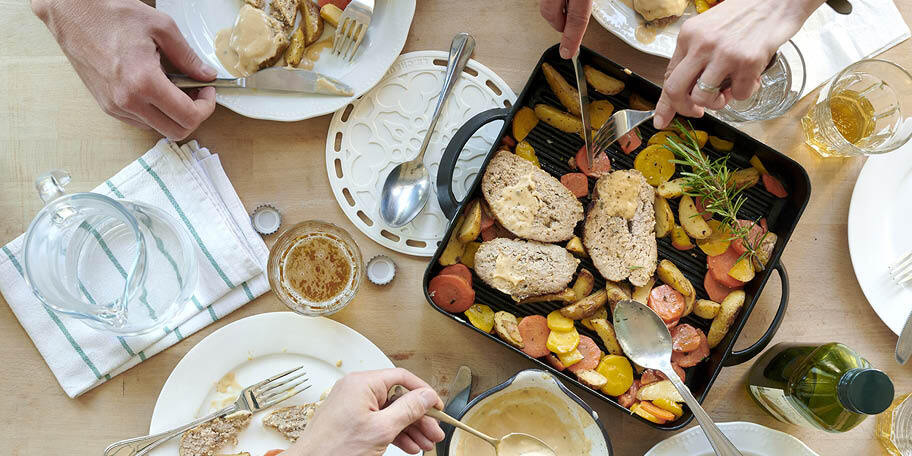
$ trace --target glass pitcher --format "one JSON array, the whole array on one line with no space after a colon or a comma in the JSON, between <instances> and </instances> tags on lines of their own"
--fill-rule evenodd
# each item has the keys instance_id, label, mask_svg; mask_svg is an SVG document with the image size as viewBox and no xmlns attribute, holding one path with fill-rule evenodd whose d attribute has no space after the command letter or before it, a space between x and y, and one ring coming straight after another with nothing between
<instances>
[{"instance_id":1,"label":"glass pitcher","mask_svg":"<svg viewBox=\"0 0 912 456\"><path fill-rule=\"evenodd\" d=\"M80 319L92 328L125 336L144 334L163 327L188 303L197 283L197 259L192 241L186 230L166 212L145 204L115 199L96 193L65 193L63 188L71 179L66 171L56 170L40 176L36 181L36 188L45 205L31 223L26 234L24 252L25 276L34 293L42 303L54 311Z\"/></svg>"}]
</instances>

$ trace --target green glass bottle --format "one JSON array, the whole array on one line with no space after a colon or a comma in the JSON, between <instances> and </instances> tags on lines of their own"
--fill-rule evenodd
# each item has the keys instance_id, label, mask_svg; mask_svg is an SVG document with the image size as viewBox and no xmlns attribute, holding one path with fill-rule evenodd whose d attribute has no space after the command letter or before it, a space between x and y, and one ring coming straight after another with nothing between
<instances>
[{"instance_id":1,"label":"green glass bottle","mask_svg":"<svg viewBox=\"0 0 912 456\"><path fill-rule=\"evenodd\" d=\"M886 374L871 367L870 363L847 346L837 343L810 345L780 343L767 350L755 363L749 372L747 390L758 405L780 421L817 428L830 432L844 432L850 430L870 415L881 413L890 406L894 392L893 384Z\"/></svg>"}]
</instances>

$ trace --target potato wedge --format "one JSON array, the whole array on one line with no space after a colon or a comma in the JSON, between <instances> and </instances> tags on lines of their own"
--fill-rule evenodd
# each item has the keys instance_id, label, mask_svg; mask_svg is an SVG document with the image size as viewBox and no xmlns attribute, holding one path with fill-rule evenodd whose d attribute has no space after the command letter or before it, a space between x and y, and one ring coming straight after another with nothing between
<instances>
[{"instance_id":1,"label":"potato wedge","mask_svg":"<svg viewBox=\"0 0 912 456\"><path fill-rule=\"evenodd\" d=\"M615 305L622 300L630 299L630 290L626 283L606 281L606 285L605 290L607 294L607 303L612 310L613 311Z\"/></svg>"},{"instance_id":2,"label":"potato wedge","mask_svg":"<svg viewBox=\"0 0 912 456\"><path fill-rule=\"evenodd\" d=\"M769 174L768 171L760 160L756 155L753 155L750 160L750 163L754 169L755 169L761 174Z\"/></svg>"},{"instance_id":3,"label":"potato wedge","mask_svg":"<svg viewBox=\"0 0 912 456\"><path fill-rule=\"evenodd\" d=\"M304 54L306 45L305 42L305 35L301 26L294 31L291 37L290 42L284 53L284 59L287 66L296 67L300 64Z\"/></svg>"},{"instance_id":4,"label":"potato wedge","mask_svg":"<svg viewBox=\"0 0 912 456\"><path fill-rule=\"evenodd\" d=\"M520 349L524 347L521 334L519 333L518 326L518 321L515 315L505 311L499 311L494 314L494 332L502 339L511 345Z\"/></svg>"},{"instance_id":5,"label":"potato wedge","mask_svg":"<svg viewBox=\"0 0 912 456\"><path fill-rule=\"evenodd\" d=\"M659 263L656 270L656 273L660 280L669 285L682 294L685 298L685 310L682 317L690 314L692 310L696 295L695 290L691 282L687 279L676 265L667 259L663 259Z\"/></svg>"},{"instance_id":6,"label":"potato wedge","mask_svg":"<svg viewBox=\"0 0 912 456\"><path fill-rule=\"evenodd\" d=\"M608 382L608 379L600 373L594 370L581 370L576 372L576 376L580 382L589 387L598 390L605 386Z\"/></svg>"},{"instance_id":7,"label":"potato wedge","mask_svg":"<svg viewBox=\"0 0 912 456\"><path fill-rule=\"evenodd\" d=\"M740 290L734 290L721 302L719 312L713 320L707 335L707 342L712 349L719 344L727 333L730 327L744 303L746 296L744 291Z\"/></svg>"},{"instance_id":8,"label":"potato wedge","mask_svg":"<svg viewBox=\"0 0 912 456\"><path fill-rule=\"evenodd\" d=\"M643 97L637 93L632 93L629 98L630 108L638 110L654 110L656 107L655 103L649 102Z\"/></svg>"},{"instance_id":9,"label":"potato wedge","mask_svg":"<svg viewBox=\"0 0 912 456\"><path fill-rule=\"evenodd\" d=\"M704 299L696 300L693 313L698 317L710 320L714 319L718 314L721 308L720 304L714 301Z\"/></svg>"},{"instance_id":10,"label":"potato wedge","mask_svg":"<svg viewBox=\"0 0 912 456\"><path fill-rule=\"evenodd\" d=\"M582 124L579 118L546 104L539 104L535 106L534 111L538 118L551 126L567 133L579 133L582 129Z\"/></svg>"},{"instance_id":11,"label":"potato wedge","mask_svg":"<svg viewBox=\"0 0 912 456\"><path fill-rule=\"evenodd\" d=\"M593 315L597 310L605 305L608 300L608 294L606 290L601 289L582 299L560 309L560 313L566 317L575 320L579 320Z\"/></svg>"},{"instance_id":12,"label":"potato wedge","mask_svg":"<svg viewBox=\"0 0 912 456\"><path fill-rule=\"evenodd\" d=\"M310 0L302 0L298 2L302 17L301 26L304 30L305 40L305 45L309 46L317 41L323 33L324 26L324 22L321 16L321 11L317 4Z\"/></svg>"},{"instance_id":13,"label":"potato wedge","mask_svg":"<svg viewBox=\"0 0 912 456\"><path fill-rule=\"evenodd\" d=\"M760 179L760 172L755 168L751 167L751 168L740 169L731 173L729 179L729 184L737 188L744 189L757 185Z\"/></svg>"},{"instance_id":14,"label":"potato wedge","mask_svg":"<svg viewBox=\"0 0 912 456\"><path fill-rule=\"evenodd\" d=\"M712 234L712 230L697 210L693 199L688 195L683 195L679 203L679 220L682 227L690 237L700 240L708 238Z\"/></svg>"},{"instance_id":15,"label":"potato wedge","mask_svg":"<svg viewBox=\"0 0 912 456\"><path fill-rule=\"evenodd\" d=\"M757 254L752 259L753 265L755 271L763 271L767 265L775 248L776 243L778 238L776 234L771 232L764 233L764 235L756 249Z\"/></svg>"},{"instance_id":16,"label":"potato wedge","mask_svg":"<svg viewBox=\"0 0 912 456\"><path fill-rule=\"evenodd\" d=\"M605 348L609 354L619 355L623 355L623 351L617 339L615 331L612 325L605 319L590 319L589 322L602 341Z\"/></svg>"},{"instance_id":17,"label":"potato wedge","mask_svg":"<svg viewBox=\"0 0 912 456\"><path fill-rule=\"evenodd\" d=\"M443 266L448 266L454 264L459 263L461 258L465 251L465 244L459 241L458 234L464 222L464 216L460 215L457 219L455 228L443 252L438 259L439 264Z\"/></svg>"},{"instance_id":18,"label":"potato wedge","mask_svg":"<svg viewBox=\"0 0 912 456\"><path fill-rule=\"evenodd\" d=\"M619 93L623 90L625 85L624 82L606 74L588 65L584 65L583 69L586 81L590 85L597 91L605 95L614 95Z\"/></svg>"},{"instance_id":19,"label":"potato wedge","mask_svg":"<svg viewBox=\"0 0 912 456\"><path fill-rule=\"evenodd\" d=\"M591 293L594 286L594 276L589 270L582 268L578 273L577 277L572 287L575 297L574 302L583 299Z\"/></svg>"},{"instance_id":20,"label":"potato wedge","mask_svg":"<svg viewBox=\"0 0 912 456\"><path fill-rule=\"evenodd\" d=\"M567 243L565 247L567 250L576 255L581 257L588 258L588 255L583 245L581 240L578 236L574 236Z\"/></svg>"},{"instance_id":21,"label":"potato wedge","mask_svg":"<svg viewBox=\"0 0 912 456\"><path fill-rule=\"evenodd\" d=\"M475 241L465 243L463 253L458 257L460 258L459 262L460 262L471 269L474 269L475 263L475 255L481 244L482 243Z\"/></svg>"},{"instance_id":22,"label":"potato wedge","mask_svg":"<svg viewBox=\"0 0 912 456\"><path fill-rule=\"evenodd\" d=\"M328 23L334 27L338 27L338 23L340 19L343 12L339 7L331 3L328 3L320 9L320 15L326 23Z\"/></svg>"},{"instance_id":23,"label":"potato wedge","mask_svg":"<svg viewBox=\"0 0 912 456\"><path fill-rule=\"evenodd\" d=\"M677 178L661 184L657 188L658 195L667 199L672 199L680 197L689 189L686 184L684 178Z\"/></svg>"},{"instance_id":24,"label":"potato wedge","mask_svg":"<svg viewBox=\"0 0 912 456\"><path fill-rule=\"evenodd\" d=\"M673 212L669 204L666 199L658 195L656 195L654 203L655 217L655 232L656 238L663 238L669 235L675 225Z\"/></svg>"},{"instance_id":25,"label":"potato wedge","mask_svg":"<svg viewBox=\"0 0 912 456\"><path fill-rule=\"evenodd\" d=\"M571 289L567 288L561 292L529 297L521 300L517 302L518 305L542 302L563 302L570 303L577 300L577 294Z\"/></svg>"},{"instance_id":26,"label":"potato wedge","mask_svg":"<svg viewBox=\"0 0 912 456\"><path fill-rule=\"evenodd\" d=\"M465 218L463 223L458 232L458 240L463 243L465 243L476 240L479 236L481 231L481 218L482 218L480 201L476 199L470 202L465 211Z\"/></svg>"},{"instance_id":27,"label":"potato wedge","mask_svg":"<svg viewBox=\"0 0 912 456\"><path fill-rule=\"evenodd\" d=\"M591 102L589 106L589 117L590 125L593 130L598 130L606 122L610 119L612 114L614 111L614 106L609 100L597 100Z\"/></svg>"},{"instance_id":28,"label":"potato wedge","mask_svg":"<svg viewBox=\"0 0 912 456\"><path fill-rule=\"evenodd\" d=\"M597 319L602 319L607 321L608 317L608 313L606 308L602 307L595 312L592 316L580 320L583 326L592 331L596 331L594 326L592 325L591 321Z\"/></svg>"},{"instance_id":29,"label":"potato wedge","mask_svg":"<svg viewBox=\"0 0 912 456\"><path fill-rule=\"evenodd\" d=\"M674 225L671 232L671 238L672 246L679 250L685 251L693 248L693 244L691 240L688 236L684 229L679 225Z\"/></svg>"},{"instance_id":30,"label":"potato wedge","mask_svg":"<svg viewBox=\"0 0 912 456\"><path fill-rule=\"evenodd\" d=\"M727 152L733 150L734 142L723 139L719 137L713 136L709 136L708 140L711 146L716 150L720 152Z\"/></svg>"},{"instance_id":31,"label":"potato wedge","mask_svg":"<svg viewBox=\"0 0 912 456\"><path fill-rule=\"evenodd\" d=\"M647 283L642 286L635 287L632 293L632 300L645 304L647 303L649 295L653 287L655 282L655 278L651 277L647 282Z\"/></svg>"},{"instance_id":32,"label":"potato wedge","mask_svg":"<svg viewBox=\"0 0 912 456\"><path fill-rule=\"evenodd\" d=\"M742 282L749 282L754 278L755 274L752 264L748 256L744 256L733 265L729 271L728 275Z\"/></svg>"},{"instance_id":33,"label":"potato wedge","mask_svg":"<svg viewBox=\"0 0 912 456\"><path fill-rule=\"evenodd\" d=\"M650 401L663 399L672 402L684 402L683 398L673 385L670 380L661 380L642 387L638 390L636 397L642 401Z\"/></svg>"},{"instance_id":34,"label":"potato wedge","mask_svg":"<svg viewBox=\"0 0 912 456\"><path fill-rule=\"evenodd\" d=\"M512 133L516 141L523 141L531 130L538 124L539 120L532 108L525 106L518 110L513 119L512 126Z\"/></svg>"},{"instance_id":35,"label":"potato wedge","mask_svg":"<svg viewBox=\"0 0 912 456\"><path fill-rule=\"evenodd\" d=\"M554 67L547 63L543 63L542 68L546 81L558 99L570 113L579 116L580 112L579 94L576 88L568 83L567 81Z\"/></svg>"},{"instance_id":36,"label":"potato wedge","mask_svg":"<svg viewBox=\"0 0 912 456\"><path fill-rule=\"evenodd\" d=\"M698 240L697 244L701 250L709 256L715 256L723 254L728 248L731 241L731 233L728 226L717 220L713 219L706 221L713 233L707 238L702 240Z\"/></svg>"}]
</instances>

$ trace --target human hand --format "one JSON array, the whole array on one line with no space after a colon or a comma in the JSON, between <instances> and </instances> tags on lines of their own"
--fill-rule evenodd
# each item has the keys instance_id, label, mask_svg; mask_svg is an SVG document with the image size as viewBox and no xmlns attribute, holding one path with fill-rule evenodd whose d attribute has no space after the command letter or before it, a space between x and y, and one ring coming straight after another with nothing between
<instances>
[{"instance_id":1,"label":"human hand","mask_svg":"<svg viewBox=\"0 0 912 456\"><path fill-rule=\"evenodd\" d=\"M657 129L665 128L677 113L690 117L702 117L705 108L720 109L733 99L746 100L760 86L760 76L776 50L797 32L812 12L822 4L823 0L766 1L746 0L725 0L707 11L684 21L678 36L676 48L667 68L662 94L657 104L654 125ZM725 79L730 79L732 85L723 91L703 90L697 84L698 79L708 87L719 87Z\"/></svg>"},{"instance_id":2,"label":"human hand","mask_svg":"<svg viewBox=\"0 0 912 456\"><path fill-rule=\"evenodd\" d=\"M540 13L554 29L563 33L560 48L560 54L562 58L569 59L577 53L588 24L592 7L592 0L540 0Z\"/></svg>"},{"instance_id":3,"label":"human hand","mask_svg":"<svg viewBox=\"0 0 912 456\"><path fill-rule=\"evenodd\" d=\"M378 456L383 454L391 442L409 454L433 450L435 443L443 440L444 434L437 421L424 415L432 407L443 409L443 403L435 391L425 382L405 369L397 368L348 374L337 382L306 428L303 434L283 456L322 456L331 455ZM391 404L387 404L387 392L395 384L403 385L411 391Z\"/></svg>"},{"instance_id":4,"label":"human hand","mask_svg":"<svg viewBox=\"0 0 912 456\"><path fill-rule=\"evenodd\" d=\"M194 96L188 95L168 80L161 65L160 53L164 55L177 70L195 79L206 81L214 79L217 74L216 70L204 64L188 45L172 18L137 0L32 0L32 9L48 26L81 79L106 113L127 123L143 128L152 128L172 139L184 139L213 113L215 106L215 89L211 87L202 88Z\"/></svg>"}]
</instances>

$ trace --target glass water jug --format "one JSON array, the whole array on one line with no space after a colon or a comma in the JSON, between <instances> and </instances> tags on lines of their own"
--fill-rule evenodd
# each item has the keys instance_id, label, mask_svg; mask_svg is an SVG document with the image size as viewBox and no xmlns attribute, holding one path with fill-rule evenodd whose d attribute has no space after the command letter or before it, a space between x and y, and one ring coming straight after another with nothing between
<instances>
[{"instance_id":1,"label":"glass water jug","mask_svg":"<svg viewBox=\"0 0 912 456\"><path fill-rule=\"evenodd\" d=\"M92 328L124 336L140 335L162 328L187 305L197 283L197 261L194 245L185 228L171 216L160 209L141 203L113 199L97 193L65 193L63 188L71 179L66 171L56 170L40 176L36 181L36 188L45 205L31 223L26 234L24 252L25 276L34 293L44 305L56 312L79 319Z\"/></svg>"}]
</instances>

